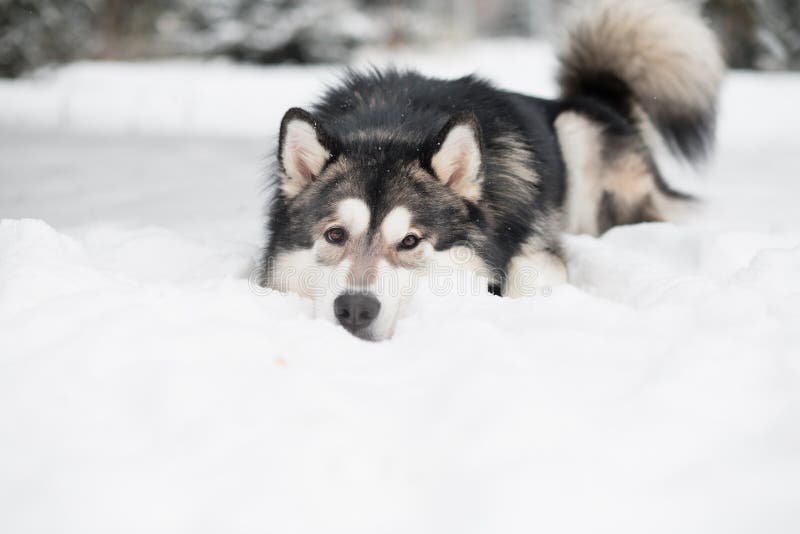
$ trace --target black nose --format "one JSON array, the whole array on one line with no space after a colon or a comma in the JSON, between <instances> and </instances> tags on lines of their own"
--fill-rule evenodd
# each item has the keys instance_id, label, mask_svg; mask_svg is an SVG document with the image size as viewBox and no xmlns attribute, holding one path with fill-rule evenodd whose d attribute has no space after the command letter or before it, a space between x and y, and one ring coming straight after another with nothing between
<instances>
[{"instance_id":1,"label":"black nose","mask_svg":"<svg viewBox=\"0 0 800 534\"><path fill-rule=\"evenodd\" d=\"M345 328L351 332L355 332L365 328L371 324L379 314L381 305L377 298L371 294L367 293L352 293L341 295L334 300L334 312L337 319Z\"/></svg>"}]
</instances>

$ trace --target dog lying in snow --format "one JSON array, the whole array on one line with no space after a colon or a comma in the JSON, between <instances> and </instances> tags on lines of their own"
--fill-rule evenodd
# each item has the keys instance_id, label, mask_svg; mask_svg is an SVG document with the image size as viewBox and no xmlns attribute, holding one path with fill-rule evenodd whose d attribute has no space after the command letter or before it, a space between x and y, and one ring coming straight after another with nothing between
<instances>
[{"instance_id":1,"label":"dog lying in snow","mask_svg":"<svg viewBox=\"0 0 800 534\"><path fill-rule=\"evenodd\" d=\"M713 142L716 102L724 68L716 39L693 9L678 1L600 0L574 14L560 53L560 98L554 101L508 92L472 75L456 80L435 79L412 72L392 70L348 73L340 86L329 90L309 112L295 107L286 113L281 124L262 284L313 298L317 315L330 318L358 337L375 341L391 337L404 303L414 293L415 274L434 266L452 266L454 254L466 259L458 264L482 276L487 289L508 297L524 296L541 287L564 283L568 278L558 237L563 231L598 235L615 225L664 220L687 196L669 188L656 165L649 145L655 131L675 154L693 162L705 156Z\"/></svg>"}]
</instances>

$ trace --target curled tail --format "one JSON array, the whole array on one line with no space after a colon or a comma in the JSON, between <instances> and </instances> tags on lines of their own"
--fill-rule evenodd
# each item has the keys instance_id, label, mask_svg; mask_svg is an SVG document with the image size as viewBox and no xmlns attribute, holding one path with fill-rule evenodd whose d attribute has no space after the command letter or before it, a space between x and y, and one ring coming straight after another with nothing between
<instances>
[{"instance_id":1,"label":"curled tail","mask_svg":"<svg viewBox=\"0 0 800 534\"><path fill-rule=\"evenodd\" d=\"M718 94L724 70L724 64L716 37L691 6L678 0L592 0L588 5L575 11L567 25L567 37L560 51L559 81L563 98L589 97L599 99L633 119L642 111L665 140L673 153L690 161L703 160L713 145Z\"/></svg>"}]
</instances>

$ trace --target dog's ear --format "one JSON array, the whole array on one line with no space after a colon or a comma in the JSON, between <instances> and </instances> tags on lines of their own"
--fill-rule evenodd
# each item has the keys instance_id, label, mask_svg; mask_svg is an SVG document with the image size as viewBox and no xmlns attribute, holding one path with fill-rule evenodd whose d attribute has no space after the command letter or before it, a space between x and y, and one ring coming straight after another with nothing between
<instances>
[{"instance_id":1,"label":"dog's ear","mask_svg":"<svg viewBox=\"0 0 800 534\"><path fill-rule=\"evenodd\" d=\"M474 201L478 200L481 195L482 177L481 167L482 163L482 147L480 126L474 114L470 112L456 114L450 119L434 140L433 148L429 163L430 170L445 184L462 197Z\"/></svg>"},{"instance_id":2,"label":"dog's ear","mask_svg":"<svg viewBox=\"0 0 800 534\"><path fill-rule=\"evenodd\" d=\"M321 173L327 163L335 157L335 144L313 115L300 108L292 108L286 112L281 123L278 154L279 161L283 174L281 178L281 189L287 197L291 198L297 195Z\"/></svg>"}]
</instances>

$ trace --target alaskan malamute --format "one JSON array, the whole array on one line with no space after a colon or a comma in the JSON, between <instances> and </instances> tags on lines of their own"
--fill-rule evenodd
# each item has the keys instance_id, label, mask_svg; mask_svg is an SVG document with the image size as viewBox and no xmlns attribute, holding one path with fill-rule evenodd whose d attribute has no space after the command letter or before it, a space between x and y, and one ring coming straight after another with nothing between
<instances>
[{"instance_id":1,"label":"alaskan malamute","mask_svg":"<svg viewBox=\"0 0 800 534\"><path fill-rule=\"evenodd\" d=\"M562 231L599 235L614 225L666 219L672 207L688 198L667 186L652 156L652 141L659 138L677 155L693 162L705 156L713 140L716 103L724 67L716 40L697 13L683 2L660 0L599 0L573 14L560 55L560 98L552 101L505 91L474 75L448 81L397 70L349 72L339 87L331 89L309 112L295 107L286 113L281 123L262 283L267 287L312 297L317 315L331 318L362 339L379 340L392 336L402 306L431 268L459 267L475 271L485 283L482 289L510 297L527 296L539 288L568 281L559 238ZM521 58L519 68L537 68Z\"/></svg>"}]
</instances>

